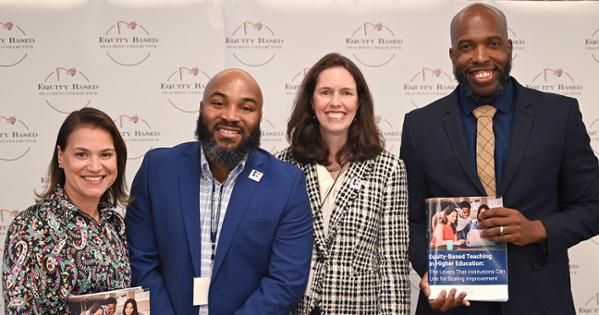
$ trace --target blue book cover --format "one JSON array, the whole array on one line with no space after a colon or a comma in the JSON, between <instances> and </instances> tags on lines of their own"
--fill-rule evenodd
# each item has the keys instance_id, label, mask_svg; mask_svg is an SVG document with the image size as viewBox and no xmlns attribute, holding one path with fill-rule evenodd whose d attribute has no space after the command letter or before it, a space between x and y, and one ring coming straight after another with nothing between
<instances>
[{"instance_id":1,"label":"blue book cover","mask_svg":"<svg viewBox=\"0 0 599 315\"><path fill-rule=\"evenodd\" d=\"M497 243L480 236L479 215L490 208L502 207L502 199L498 197L485 197L430 198L425 200L429 217L428 228L428 239L430 247L428 253L428 279L431 291L430 298L435 299L442 290L450 291L454 287L458 292L466 292L468 301L508 301L508 274L507 247L506 243Z\"/></svg>"}]
</instances>

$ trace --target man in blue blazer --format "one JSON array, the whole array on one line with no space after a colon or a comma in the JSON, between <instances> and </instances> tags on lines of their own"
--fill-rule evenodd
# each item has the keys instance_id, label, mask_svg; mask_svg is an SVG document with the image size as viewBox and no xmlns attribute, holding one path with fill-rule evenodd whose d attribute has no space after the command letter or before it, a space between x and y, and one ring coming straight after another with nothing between
<instances>
[{"instance_id":1,"label":"man in blue blazer","mask_svg":"<svg viewBox=\"0 0 599 315\"><path fill-rule=\"evenodd\" d=\"M129 243L133 285L139 285L150 289L151 313L160 315L237 314L286 314L303 294L308 279L312 245L312 218L303 174L299 169L281 161L259 148L262 93L256 81L247 73L238 69L229 69L218 74L207 84L201 104L196 133L199 141L180 144L172 148L150 150L146 155L133 183L131 193L133 200L128 207L125 220Z\"/></svg>"},{"instance_id":2,"label":"man in blue blazer","mask_svg":"<svg viewBox=\"0 0 599 315\"><path fill-rule=\"evenodd\" d=\"M493 7L477 3L464 8L452 19L450 56L459 85L451 94L405 116L400 155L407 167L409 188L410 260L416 271L422 276L420 297L416 314L441 314L438 309L448 314L561 315L575 314L570 287L568 248L599 233L599 172L597 160L590 146L589 140L576 99L525 88L509 75L512 56L512 44L507 35L507 22L502 12ZM472 110L482 104L494 106L498 110L494 117L496 194L503 197L504 208L485 210L481 226L486 229L482 236L508 244L509 299L506 303L469 302L465 293L451 290L429 300L429 289L427 277L427 215L424 203L425 198L487 195L477 174L476 157L476 121Z\"/></svg>"}]
</instances>

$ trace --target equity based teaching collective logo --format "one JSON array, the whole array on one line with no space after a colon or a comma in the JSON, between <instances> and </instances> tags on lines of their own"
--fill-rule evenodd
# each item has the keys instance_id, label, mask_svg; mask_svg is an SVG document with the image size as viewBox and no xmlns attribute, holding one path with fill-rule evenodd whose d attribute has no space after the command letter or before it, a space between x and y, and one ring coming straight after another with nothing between
<instances>
[{"instance_id":1,"label":"equity based teaching collective logo","mask_svg":"<svg viewBox=\"0 0 599 315\"><path fill-rule=\"evenodd\" d=\"M556 93L573 97L577 97L581 95L583 90L583 86L576 83L571 74L560 68L553 69L551 68L544 68L541 72L535 74L530 83L526 84L527 87L546 92Z\"/></svg>"},{"instance_id":2,"label":"equity based teaching collective logo","mask_svg":"<svg viewBox=\"0 0 599 315\"><path fill-rule=\"evenodd\" d=\"M138 115L129 116L127 115L119 115L117 119L114 120L127 146L128 155L128 159L131 160L139 159L159 141L161 133L155 129L144 119Z\"/></svg>"},{"instance_id":3,"label":"equity based teaching collective logo","mask_svg":"<svg viewBox=\"0 0 599 315\"><path fill-rule=\"evenodd\" d=\"M411 77L409 81L403 83L404 94L409 98L412 105L416 108L429 103L434 100L451 93L456 88L456 83L452 75L438 68L430 67L423 67Z\"/></svg>"},{"instance_id":4,"label":"equity based teaching collective logo","mask_svg":"<svg viewBox=\"0 0 599 315\"><path fill-rule=\"evenodd\" d=\"M512 60L514 60L518 57L519 53L525 50L526 42L524 39L518 37L518 36L514 30L510 28L508 28L508 30L509 36L512 41Z\"/></svg>"},{"instance_id":5,"label":"equity based teaching collective logo","mask_svg":"<svg viewBox=\"0 0 599 315\"><path fill-rule=\"evenodd\" d=\"M197 113L199 108L199 104L206 86L210 78L210 76L205 72L197 67L190 67L180 66L170 74L165 82L160 82L160 90L162 95L166 96L170 105L181 112L190 113Z\"/></svg>"},{"instance_id":6,"label":"equity based teaching collective logo","mask_svg":"<svg viewBox=\"0 0 599 315\"><path fill-rule=\"evenodd\" d=\"M28 55L29 51L34 48L35 38L28 36L22 27L10 21L0 21L0 67L11 67L20 64Z\"/></svg>"},{"instance_id":7,"label":"equity based teaching collective logo","mask_svg":"<svg viewBox=\"0 0 599 315\"><path fill-rule=\"evenodd\" d=\"M599 63L599 28L592 33L590 37L585 38L585 42L586 50L589 51L592 57L595 62Z\"/></svg>"},{"instance_id":8,"label":"equity based teaching collective logo","mask_svg":"<svg viewBox=\"0 0 599 315\"><path fill-rule=\"evenodd\" d=\"M584 305L578 307L578 311L577 314L584 314L595 315L599 314L599 292L595 292L594 294L585 301Z\"/></svg>"},{"instance_id":9,"label":"equity based teaching collective logo","mask_svg":"<svg viewBox=\"0 0 599 315\"><path fill-rule=\"evenodd\" d=\"M382 134L385 141L385 146L388 152L396 152L399 150L399 146L401 142L401 132L399 126L395 123L390 120L385 118L381 115L376 115L375 120ZM388 117L392 117L397 115L386 116Z\"/></svg>"},{"instance_id":10,"label":"equity based teaching collective logo","mask_svg":"<svg viewBox=\"0 0 599 315\"><path fill-rule=\"evenodd\" d=\"M0 229L3 233L6 228L5 224L12 222L12 220L21 212L17 209L12 209L0 208L0 224Z\"/></svg>"},{"instance_id":11,"label":"equity based teaching collective logo","mask_svg":"<svg viewBox=\"0 0 599 315\"><path fill-rule=\"evenodd\" d=\"M285 40L277 35L267 24L260 22L245 21L240 25L234 29L230 36L225 37L225 44L227 49L231 50L234 57L237 61L246 66L254 67L258 67L266 65L274 59L278 52L282 50Z\"/></svg>"},{"instance_id":12,"label":"equity based teaching collective logo","mask_svg":"<svg viewBox=\"0 0 599 315\"><path fill-rule=\"evenodd\" d=\"M349 37L345 37L345 44L347 49L351 51L354 58L360 63L369 67L381 67L386 65L393 60L398 52L402 49L403 43L403 39L397 37L394 31L382 23L365 22L355 28Z\"/></svg>"},{"instance_id":13,"label":"equity based teaching collective logo","mask_svg":"<svg viewBox=\"0 0 599 315\"><path fill-rule=\"evenodd\" d=\"M73 111L90 105L92 101L93 97L97 95L100 88L98 84L91 81L88 76L75 67L64 67L60 66L45 76L44 81L37 84L37 90L40 96L44 98L45 103L57 112L67 114Z\"/></svg>"},{"instance_id":14,"label":"equity based teaching collective logo","mask_svg":"<svg viewBox=\"0 0 599 315\"><path fill-rule=\"evenodd\" d=\"M141 64L147 60L151 55L153 50L157 48L159 41L157 37L151 35L147 28L135 21L130 21L120 20L108 27L103 35L99 36L98 42L101 49L104 49L108 58L115 63L122 66L136 66Z\"/></svg>"},{"instance_id":15,"label":"equity based teaching collective logo","mask_svg":"<svg viewBox=\"0 0 599 315\"><path fill-rule=\"evenodd\" d=\"M261 133L261 147L266 150L272 153L282 150L286 146L285 135L285 131L282 129L277 127L274 123L264 117L260 125Z\"/></svg>"},{"instance_id":16,"label":"equity based teaching collective logo","mask_svg":"<svg viewBox=\"0 0 599 315\"><path fill-rule=\"evenodd\" d=\"M284 86L285 94L292 97L295 97L298 91L305 76L309 72L310 68L308 67L304 67L303 69L295 73L294 74L290 81L284 83Z\"/></svg>"},{"instance_id":17,"label":"equity based teaching collective logo","mask_svg":"<svg viewBox=\"0 0 599 315\"><path fill-rule=\"evenodd\" d=\"M0 161L16 161L28 154L32 146L36 144L38 136L37 132L33 130L23 121L14 116L6 116L0 115Z\"/></svg>"},{"instance_id":18,"label":"equity based teaching collective logo","mask_svg":"<svg viewBox=\"0 0 599 315\"><path fill-rule=\"evenodd\" d=\"M6 237L6 233L10 224L14 219L14 218L20 214L21 210L17 209L12 209L4 208L0 207L0 240L2 240L0 243L0 251L4 253L4 247L3 247L5 243L4 241Z\"/></svg>"}]
</instances>

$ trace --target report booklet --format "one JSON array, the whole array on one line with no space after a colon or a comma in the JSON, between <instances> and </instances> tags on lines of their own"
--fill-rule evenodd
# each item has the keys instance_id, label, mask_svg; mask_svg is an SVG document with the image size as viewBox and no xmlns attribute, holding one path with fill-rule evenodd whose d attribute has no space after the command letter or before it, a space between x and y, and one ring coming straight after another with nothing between
<instances>
[{"instance_id":1,"label":"report booklet","mask_svg":"<svg viewBox=\"0 0 599 315\"><path fill-rule=\"evenodd\" d=\"M429 218L428 227L429 236L428 267L428 279L431 291L430 298L435 299L443 289L449 292L452 288L456 288L457 292L466 292L468 301L508 301L508 276L507 247L506 243L497 243L480 236L479 215L489 209L503 206L501 197L477 197L431 198L425 200Z\"/></svg>"},{"instance_id":2,"label":"report booklet","mask_svg":"<svg viewBox=\"0 0 599 315\"><path fill-rule=\"evenodd\" d=\"M150 295L149 290L145 290L141 287L134 287L117 290L81 295L72 295L66 298L72 315L101 315L110 314L109 309L114 308L114 314L121 314L125 315L129 314L150 315Z\"/></svg>"}]
</instances>

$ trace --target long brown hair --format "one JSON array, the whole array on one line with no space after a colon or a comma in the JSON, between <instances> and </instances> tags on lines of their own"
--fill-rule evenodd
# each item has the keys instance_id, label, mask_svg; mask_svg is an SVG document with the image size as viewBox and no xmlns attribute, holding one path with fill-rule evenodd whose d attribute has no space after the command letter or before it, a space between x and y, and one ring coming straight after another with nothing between
<instances>
[{"instance_id":1,"label":"long brown hair","mask_svg":"<svg viewBox=\"0 0 599 315\"><path fill-rule=\"evenodd\" d=\"M349 59L337 53L330 53L319 60L308 72L302 82L295 100L292 113L287 125L287 138L291 145L290 149L294 158L302 163L317 163L325 165L331 164L327 161L329 152L328 148L321 138L319 122L316 118L312 105L313 95L320 73L327 69L335 67L341 67L347 70L352 76L356 84L358 97L358 109L354 120L349 127L347 142L337 154L335 158L338 163L345 163L341 160L342 156L351 162L364 161L375 157L383 151L384 141L375 121L372 96L365 79L358 67Z\"/></svg>"},{"instance_id":2,"label":"long brown hair","mask_svg":"<svg viewBox=\"0 0 599 315\"><path fill-rule=\"evenodd\" d=\"M451 206L446 206L448 207L444 208L442 214L443 212L442 218L440 222L447 225L449 223L448 218L449 215L454 212L456 213L456 222L450 225L450 226L455 234L456 230L457 222L457 216L458 214L456 209Z\"/></svg>"},{"instance_id":3,"label":"long brown hair","mask_svg":"<svg viewBox=\"0 0 599 315\"><path fill-rule=\"evenodd\" d=\"M56 185L64 186L66 178L63 169L59 167L58 156L58 146L63 150L66 148L68 139L75 129L82 126L89 126L102 129L108 132L111 136L115 147L117 162L117 175L115 181L102 197L102 201L108 202L113 206L119 205L126 206L128 197L125 179L125 172L127 157L127 151L125 143L120 133L113 120L105 113L97 109L89 107L85 107L80 110L70 113L61 126L59 130L52 158L48 172L50 183L46 191L41 194L37 194L38 198L44 198L50 196L54 191Z\"/></svg>"}]
</instances>

